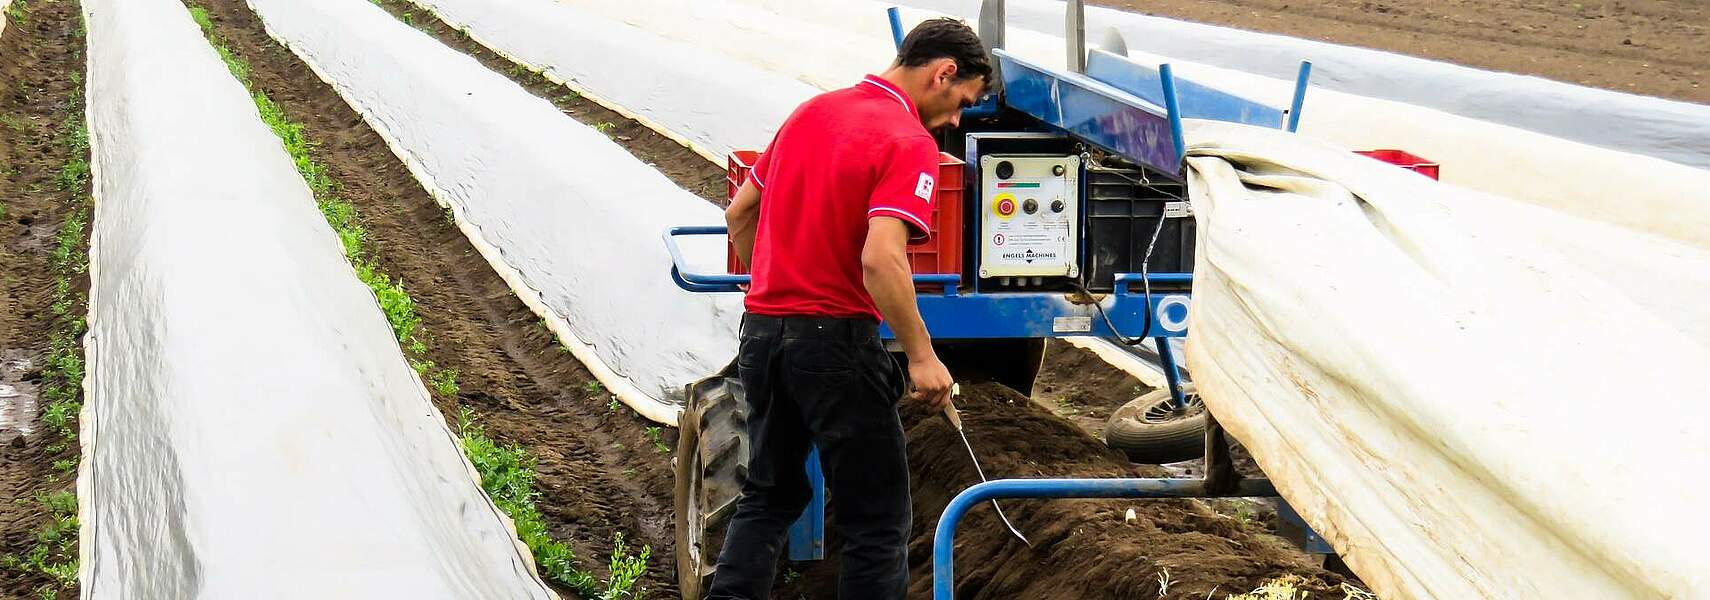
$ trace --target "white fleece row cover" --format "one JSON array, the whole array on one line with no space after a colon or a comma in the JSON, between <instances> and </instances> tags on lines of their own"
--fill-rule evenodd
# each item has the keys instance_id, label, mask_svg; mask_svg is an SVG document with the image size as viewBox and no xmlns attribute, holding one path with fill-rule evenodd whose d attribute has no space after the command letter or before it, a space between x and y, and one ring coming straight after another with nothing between
<instances>
[{"instance_id":1,"label":"white fleece row cover","mask_svg":"<svg viewBox=\"0 0 1710 600\"><path fill-rule=\"evenodd\" d=\"M517 293L615 394L647 418L674 425L684 385L717 372L734 356L741 301L732 295L691 294L676 287L669 276L671 261L659 236L671 225L723 224L719 209L675 185L602 134L560 113L554 106L473 59L398 21L373 3L343 0L250 0L271 34L291 49L371 124L439 202L451 209L462 230ZM704 238L684 248L699 271L723 269L724 240ZM615 49L585 62L615 61L622 53Z\"/></svg>"},{"instance_id":2,"label":"white fleece row cover","mask_svg":"<svg viewBox=\"0 0 1710 600\"><path fill-rule=\"evenodd\" d=\"M1089 42L1098 42L1116 32L1131 49L1159 55L1187 58L1199 63L1292 81L1301 60L1313 61L1313 81L1318 87L1367 97L1391 100L1502 124L1595 146L1654 157L1700 168L1710 168L1710 106L1597 89L1530 76L1488 71L1400 54L1132 13L1115 9L1089 6L1084 11ZM1059 37L1064 31L1064 3L1059 0L1007 0L1007 21L1013 25ZM902 0L904 4L975 19L981 0Z\"/></svg>"},{"instance_id":3,"label":"white fleece row cover","mask_svg":"<svg viewBox=\"0 0 1710 600\"><path fill-rule=\"evenodd\" d=\"M1710 452L1710 382L1703 377L1710 347L1710 248L1636 232L1446 185L1276 131L1220 123L1194 125L1189 184L1199 233L1188 359L1207 406L1248 448L1279 489L1381 597L1392 598L1710 598L1710 556L1701 548L1710 526L1700 515L1710 486L1697 476Z\"/></svg>"},{"instance_id":4,"label":"white fleece row cover","mask_svg":"<svg viewBox=\"0 0 1710 600\"><path fill-rule=\"evenodd\" d=\"M83 460L78 480L82 597L95 598L550 598L506 518L489 502L452 434L404 357L372 293L360 283L281 143L261 121L247 91L232 77L177 0L83 0L89 43L88 106L96 204L92 242L87 401L81 416Z\"/></svg>"},{"instance_id":5,"label":"white fleece row cover","mask_svg":"<svg viewBox=\"0 0 1710 600\"><path fill-rule=\"evenodd\" d=\"M415 0L418 4L505 57L536 69L549 78L675 139L720 164L732 149L764 148L784 115L821 90L742 61L605 19L577 5L546 0Z\"/></svg>"}]
</instances>

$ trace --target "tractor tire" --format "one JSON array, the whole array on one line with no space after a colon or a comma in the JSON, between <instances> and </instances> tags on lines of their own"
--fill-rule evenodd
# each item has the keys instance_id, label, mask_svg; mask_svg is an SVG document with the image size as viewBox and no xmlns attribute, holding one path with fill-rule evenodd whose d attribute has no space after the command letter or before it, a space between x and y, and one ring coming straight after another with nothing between
<instances>
[{"instance_id":1,"label":"tractor tire","mask_svg":"<svg viewBox=\"0 0 1710 600\"><path fill-rule=\"evenodd\" d=\"M733 362L719 374L688 386L687 405L679 418L679 440L673 462L675 481L674 493L676 558L679 589L684 600L699 600L705 594L712 578L725 529L733 512L746 475L749 442L745 426L745 407L741 385Z\"/></svg>"},{"instance_id":2,"label":"tractor tire","mask_svg":"<svg viewBox=\"0 0 1710 600\"><path fill-rule=\"evenodd\" d=\"M1183 383L1182 390L1188 401L1187 411L1178 412L1172 407L1169 389L1155 390L1136 398L1116 410L1107 422L1104 433L1107 446L1124 452L1132 462L1146 464L1164 464L1204 457L1206 411L1193 383Z\"/></svg>"}]
</instances>

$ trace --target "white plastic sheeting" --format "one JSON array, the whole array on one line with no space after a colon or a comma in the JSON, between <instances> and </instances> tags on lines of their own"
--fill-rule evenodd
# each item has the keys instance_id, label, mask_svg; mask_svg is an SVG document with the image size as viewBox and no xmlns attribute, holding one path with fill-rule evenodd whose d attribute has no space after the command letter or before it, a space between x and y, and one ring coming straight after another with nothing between
<instances>
[{"instance_id":1,"label":"white plastic sheeting","mask_svg":"<svg viewBox=\"0 0 1710 600\"><path fill-rule=\"evenodd\" d=\"M669 226L722 223L719 209L676 186L603 135L559 113L556 108L469 57L400 22L370 2L339 0L250 0L271 35L289 47L366 119L440 203L450 208L460 228L514 290L614 394L649 419L674 425L684 385L717 372L734 356L741 300L733 295L694 294L677 289L669 277L670 259L659 237ZM724 247L721 239L704 239L684 246L696 268L707 272L723 268ZM617 61L614 54L585 57L582 62Z\"/></svg>"},{"instance_id":2,"label":"white plastic sheeting","mask_svg":"<svg viewBox=\"0 0 1710 600\"><path fill-rule=\"evenodd\" d=\"M1199 236L1188 360L1208 407L1248 448L1282 492L1384 598L1707 598L1710 558L1699 546L1710 528L1699 515L1708 487L1691 473L1710 455L1710 384L1702 376L1710 348L1710 247L1658 237L1441 184L1296 137L1228 124L1194 126L1190 183Z\"/></svg>"},{"instance_id":3,"label":"white plastic sheeting","mask_svg":"<svg viewBox=\"0 0 1710 600\"><path fill-rule=\"evenodd\" d=\"M83 0L89 43L88 108L97 206L92 237L87 402L81 417L83 460L78 480L82 592L84 598L550 598L505 517L487 500L457 442L404 357L372 293L359 282L280 142L260 120L247 91L229 74L180 3L173 0Z\"/></svg>"},{"instance_id":4,"label":"white plastic sheeting","mask_svg":"<svg viewBox=\"0 0 1710 600\"><path fill-rule=\"evenodd\" d=\"M1710 106L1602 90L1535 77L1488 71L1392 53L1138 14L1107 8L1086 8L1088 40L1096 41L1117 31L1131 50L1190 59L1200 63L1291 81L1301 59L1314 61L1313 80L1319 87L1367 97L1387 99L1505 125L1591 145L1658 158L1700 168L1710 168ZM1010 24L1061 37L1064 21L1063 1L1055 0L1008 0L1007 17ZM904 4L974 19L981 0L904 0ZM790 0L763 0L774 3Z\"/></svg>"},{"instance_id":5,"label":"white plastic sheeting","mask_svg":"<svg viewBox=\"0 0 1710 600\"><path fill-rule=\"evenodd\" d=\"M749 64L599 17L579 6L540 0L418 0L418 4L499 54L537 70L547 77L675 139L720 164L732 149L764 148L782 117L819 90Z\"/></svg>"}]
</instances>

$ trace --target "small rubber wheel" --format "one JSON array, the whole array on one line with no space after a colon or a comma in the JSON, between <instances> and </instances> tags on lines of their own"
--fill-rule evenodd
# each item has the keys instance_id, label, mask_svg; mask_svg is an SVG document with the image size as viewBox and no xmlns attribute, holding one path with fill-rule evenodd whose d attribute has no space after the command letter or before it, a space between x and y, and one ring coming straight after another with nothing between
<instances>
[{"instance_id":1,"label":"small rubber wheel","mask_svg":"<svg viewBox=\"0 0 1710 600\"><path fill-rule=\"evenodd\" d=\"M1116 410L1107 422L1104 433L1107 446L1122 451L1134 462L1146 464L1161 464L1177 462L1203 457L1206 422L1205 408L1193 383L1184 383L1181 388L1187 400L1186 410L1179 411L1174 408L1168 389L1155 390L1136 398Z\"/></svg>"}]
</instances>

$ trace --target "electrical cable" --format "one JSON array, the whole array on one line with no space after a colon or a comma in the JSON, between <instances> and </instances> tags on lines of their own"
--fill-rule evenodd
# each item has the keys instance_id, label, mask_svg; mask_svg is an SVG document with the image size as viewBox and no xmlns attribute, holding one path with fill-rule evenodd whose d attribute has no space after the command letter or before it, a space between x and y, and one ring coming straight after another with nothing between
<instances>
[{"instance_id":1,"label":"electrical cable","mask_svg":"<svg viewBox=\"0 0 1710 600\"><path fill-rule=\"evenodd\" d=\"M1092 303L1105 324L1117 341L1128 346L1137 346L1145 341L1144 333L1148 333L1152 325L1152 297L1149 278L1149 262L1165 221L1165 217L1161 212L1144 254L1141 264L1143 295L1144 317L1141 337L1127 338L1120 333L1109 317L1101 303L1096 300ZM1091 298L1092 294L1080 283L1074 282L1075 287L1083 294Z\"/></svg>"}]
</instances>

